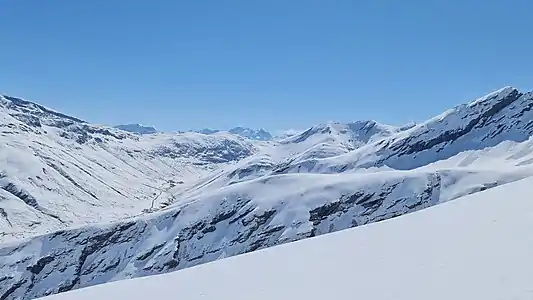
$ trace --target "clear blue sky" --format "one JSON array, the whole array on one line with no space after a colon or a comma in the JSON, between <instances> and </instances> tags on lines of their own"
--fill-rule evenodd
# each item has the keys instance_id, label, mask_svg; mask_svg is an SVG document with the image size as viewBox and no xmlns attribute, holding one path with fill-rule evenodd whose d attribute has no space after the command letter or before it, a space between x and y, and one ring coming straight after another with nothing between
<instances>
[{"instance_id":1,"label":"clear blue sky","mask_svg":"<svg viewBox=\"0 0 533 300\"><path fill-rule=\"evenodd\" d=\"M362 119L374 119L385 123L400 124L414 120L419 122L456 104L465 102L506 85L527 89L533 87L533 0L345 0L271 0L267 1L227 0L182 1L178 0L94 0L90 1L46 0L0 0L0 92L25 98L96 123L141 123L167 130L197 129L205 127L224 128L240 125L270 129L301 128L329 120L348 121Z\"/></svg>"}]
</instances>

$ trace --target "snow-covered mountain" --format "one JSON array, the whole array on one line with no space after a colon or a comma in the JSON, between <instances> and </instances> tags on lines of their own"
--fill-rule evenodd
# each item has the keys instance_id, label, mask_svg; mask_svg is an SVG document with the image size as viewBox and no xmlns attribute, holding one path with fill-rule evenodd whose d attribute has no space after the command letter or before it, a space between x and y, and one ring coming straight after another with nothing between
<instances>
[{"instance_id":1,"label":"snow-covered mountain","mask_svg":"<svg viewBox=\"0 0 533 300\"><path fill-rule=\"evenodd\" d=\"M350 123L344 123L332 122L311 127L307 130L298 134L294 134L288 138L282 141L282 143L303 143L311 141L314 144L323 143L331 141L334 141L352 150L362 145L388 137L400 131L400 129L393 126L385 125L379 123L375 121L357 121Z\"/></svg>"},{"instance_id":2,"label":"snow-covered mountain","mask_svg":"<svg viewBox=\"0 0 533 300\"><path fill-rule=\"evenodd\" d=\"M221 130L206 128L196 131L199 133L206 134L213 134L221 131Z\"/></svg>"},{"instance_id":3,"label":"snow-covered mountain","mask_svg":"<svg viewBox=\"0 0 533 300\"><path fill-rule=\"evenodd\" d=\"M273 138L271 139L276 140L281 140L286 139L290 137L305 131L306 130L288 129L286 130L279 130L272 134Z\"/></svg>"},{"instance_id":4,"label":"snow-covered mountain","mask_svg":"<svg viewBox=\"0 0 533 300\"><path fill-rule=\"evenodd\" d=\"M115 282L48 297L42 300L115 300L118 294L123 299L136 300L153 299L170 299L172 294L188 300L207 300L230 299L240 300L301 299L315 300L332 299L352 299L356 296L364 299L393 300L429 299L440 300L457 299L461 300L474 299L497 300L503 299L528 300L533 298L533 284L532 280L533 260L531 253L533 246L533 202L530 197L533 180L529 178L419 212L382 222L234 257L168 274Z\"/></svg>"},{"instance_id":5,"label":"snow-covered mountain","mask_svg":"<svg viewBox=\"0 0 533 300\"><path fill-rule=\"evenodd\" d=\"M254 129L242 127L236 127L228 130L227 132L247 138L251 140L262 141L269 141L273 139L273 136L269 132L262 129ZM205 128L196 132L210 135L209 134L219 133L220 132L225 132L221 130Z\"/></svg>"},{"instance_id":6,"label":"snow-covered mountain","mask_svg":"<svg viewBox=\"0 0 533 300\"><path fill-rule=\"evenodd\" d=\"M267 141L272 140L272 135L268 132L263 129L253 129L241 127L236 127L231 129L230 128L229 132L235 134L246 137L253 140Z\"/></svg>"},{"instance_id":7,"label":"snow-covered mountain","mask_svg":"<svg viewBox=\"0 0 533 300\"><path fill-rule=\"evenodd\" d=\"M299 172L334 173L355 169L374 167L386 167L394 169L405 170L413 169L437 162L447 160L457 155L463 157L468 153L472 154L469 160L461 161L455 166L463 166L476 164L479 154L495 151L494 147L500 149L498 161L509 165L528 164L531 157L529 140L533 131L533 93L522 93L516 89L507 87L476 100L468 104L460 105L409 129L401 131L386 138L363 144L356 149L337 156L319 157L312 157L291 162L283 168L282 172ZM501 147L511 147L507 153L502 153Z\"/></svg>"},{"instance_id":8,"label":"snow-covered mountain","mask_svg":"<svg viewBox=\"0 0 533 300\"><path fill-rule=\"evenodd\" d=\"M118 125L114 126L114 127L127 132L142 134L152 134L157 132L157 131L154 127L150 126L146 126L139 124L121 124L123 125Z\"/></svg>"},{"instance_id":9,"label":"snow-covered mountain","mask_svg":"<svg viewBox=\"0 0 533 300\"><path fill-rule=\"evenodd\" d=\"M181 269L227 257L395 217L528 177L533 176L533 111L533 93L523 93L513 88L504 88L467 104L458 106L426 122L399 127L385 125L372 121L322 124L281 140L255 140L227 132L201 133L162 133L139 135L103 126L93 125L17 98L3 97L0 103L0 141L4 146L0 152L3 161L0 179L0 226L5 244L0 246L0 275L0 299L28 299L121 279L158 274Z\"/></svg>"},{"instance_id":10,"label":"snow-covered mountain","mask_svg":"<svg viewBox=\"0 0 533 300\"><path fill-rule=\"evenodd\" d=\"M237 161L258 151L249 141L230 134L219 134L208 136L194 133L174 134L135 135L113 128L89 124L79 119L62 114L31 102L12 97L0 97L0 161L0 242L39 234L82 224L116 220L138 214L151 207L153 199L167 196L165 190L175 186L186 186L220 166Z\"/></svg>"}]
</instances>

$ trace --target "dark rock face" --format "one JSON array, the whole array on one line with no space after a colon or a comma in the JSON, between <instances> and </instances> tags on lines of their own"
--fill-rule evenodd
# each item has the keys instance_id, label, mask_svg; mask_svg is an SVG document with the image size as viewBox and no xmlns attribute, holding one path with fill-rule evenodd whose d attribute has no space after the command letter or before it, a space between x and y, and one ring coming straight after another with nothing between
<instances>
[{"instance_id":1,"label":"dark rock face","mask_svg":"<svg viewBox=\"0 0 533 300\"><path fill-rule=\"evenodd\" d=\"M440 132L440 134L428 140L418 141L409 144L410 139L403 140L403 143L396 143L391 146L390 149L393 153L397 153L398 156L408 155L430 149L441 144L453 142L471 132L475 128L480 128L490 123L490 121L493 117L518 99L523 95L517 90L513 90L510 94L503 97L498 101L491 105L486 105L487 107L480 114L470 118L466 126L462 127L454 128Z\"/></svg>"},{"instance_id":2,"label":"dark rock face","mask_svg":"<svg viewBox=\"0 0 533 300\"><path fill-rule=\"evenodd\" d=\"M54 259L54 257L50 256L46 256L41 258L35 263L36 264L27 267L27 270L36 275L38 275L43 269L47 264L51 263Z\"/></svg>"},{"instance_id":3,"label":"dark rock face","mask_svg":"<svg viewBox=\"0 0 533 300\"><path fill-rule=\"evenodd\" d=\"M176 142L171 145L163 145L152 151L154 155L173 158L178 158L191 157L209 163L222 163L240 160L253 154L255 149L249 144L239 142L239 141L227 139L223 139L215 143L210 143L202 144L192 143L188 144Z\"/></svg>"},{"instance_id":4,"label":"dark rock face","mask_svg":"<svg viewBox=\"0 0 533 300\"><path fill-rule=\"evenodd\" d=\"M42 127L40 120L38 117L32 115L22 114L11 114L11 116L20 121L30 126L35 127Z\"/></svg>"},{"instance_id":5,"label":"dark rock face","mask_svg":"<svg viewBox=\"0 0 533 300\"><path fill-rule=\"evenodd\" d=\"M109 137L118 140L126 139L129 136L124 133L117 131L113 132L109 129L85 124L74 124L62 126L66 124L61 122L60 123L64 130L61 134L64 138L75 140L79 144L84 144L92 140L96 142L102 142L102 137Z\"/></svg>"}]
</instances>

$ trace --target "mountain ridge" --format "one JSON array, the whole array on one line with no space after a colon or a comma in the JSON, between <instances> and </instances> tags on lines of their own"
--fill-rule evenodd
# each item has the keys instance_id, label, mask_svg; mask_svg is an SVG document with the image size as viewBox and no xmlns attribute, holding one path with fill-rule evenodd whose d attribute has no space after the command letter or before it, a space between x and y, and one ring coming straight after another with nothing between
<instances>
[{"instance_id":1,"label":"mountain ridge","mask_svg":"<svg viewBox=\"0 0 533 300\"><path fill-rule=\"evenodd\" d=\"M533 94L506 87L466 104L459 105L422 123L399 127L384 125L374 121L332 122L314 126L293 136L277 141L253 140L227 132L208 134L191 132L138 135L103 126L83 123L27 107L15 109L8 104L9 99L2 98L0 110L0 141L6 145L0 155L7 162L0 171L0 229L15 234L20 226L29 230L43 228L39 235L22 235L24 239L5 239L10 244L0 244L0 273L12 274L2 280L0 295L4 299L27 299L121 279L164 273L231 256L391 218L529 177L533 174ZM99 222L94 222L94 215L104 216ZM106 215L111 206L114 214ZM63 225L55 216L68 223Z\"/></svg>"},{"instance_id":2,"label":"mountain ridge","mask_svg":"<svg viewBox=\"0 0 533 300\"><path fill-rule=\"evenodd\" d=\"M300 241L214 262L168 274L116 282L48 297L42 300L54 300L75 299L82 300L103 299L115 299L116 295L133 300L142 300L148 297L166 299L178 290L181 297L190 300L237 299L241 300L256 299L260 300L281 299L351 299L355 293L360 297L379 300L446 299L475 299L498 300L502 299L527 300L533 296L530 274L533 264L529 250L533 247L533 219L529 217L533 212L533 202L529 201L530 187L533 182L529 178L458 200L394 219ZM234 285L236 281L246 288L236 294ZM355 281L357 288L339 288L332 290L331 286L350 287ZM418 284L415 288L410 288L414 281Z\"/></svg>"},{"instance_id":3,"label":"mountain ridge","mask_svg":"<svg viewBox=\"0 0 533 300\"><path fill-rule=\"evenodd\" d=\"M117 128L124 131L141 134L151 134L159 132L155 129L155 127L150 126L146 126L139 124L123 124L121 125L115 125L114 128Z\"/></svg>"}]
</instances>

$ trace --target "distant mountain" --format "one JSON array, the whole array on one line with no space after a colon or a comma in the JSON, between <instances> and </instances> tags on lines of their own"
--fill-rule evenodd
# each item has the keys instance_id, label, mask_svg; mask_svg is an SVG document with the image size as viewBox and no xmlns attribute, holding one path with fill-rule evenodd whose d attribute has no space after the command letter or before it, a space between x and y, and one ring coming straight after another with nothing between
<instances>
[{"instance_id":1,"label":"distant mountain","mask_svg":"<svg viewBox=\"0 0 533 300\"><path fill-rule=\"evenodd\" d=\"M126 124L122 125L118 125L114 126L116 128L125 131L133 133L142 134L152 134L157 132L157 130L153 127L149 126L145 126L138 124Z\"/></svg>"},{"instance_id":2,"label":"distant mountain","mask_svg":"<svg viewBox=\"0 0 533 300\"><path fill-rule=\"evenodd\" d=\"M228 132L248 138L252 140L254 140L267 141L272 140L272 135L268 132L262 129L255 129L240 127L231 128Z\"/></svg>"},{"instance_id":3,"label":"distant mountain","mask_svg":"<svg viewBox=\"0 0 533 300\"><path fill-rule=\"evenodd\" d=\"M273 139L273 136L268 132L263 129L255 129L243 127L236 127L228 130L227 132L247 138L251 140L264 141L269 141ZM205 128L197 131L196 132L204 134L212 134L225 131L221 130Z\"/></svg>"},{"instance_id":4,"label":"distant mountain","mask_svg":"<svg viewBox=\"0 0 533 300\"><path fill-rule=\"evenodd\" d=\"M314 126L302 132L293 135L286 139L283 143L299 143L310 142L314 144L335 140L353 149L368 143L376 141L392 135L401 131L401 129L393 126L381 124L372 120L367 121L358 121L347 123L331 122Z\"/></svg>"},{"instance_id":5,"label":"distant mountain","mask_svg":"<svg viewBox=\"0 0 533 300\"><path fill-rule=\"evenodd\" d=\"M281 130L276 132L273 138L277 140L280 140L291 137L304 131L305 130L290 129L286 129L288 130Z\"/></svg>"},{"instance_id":6,"label":"distant mountain","mask_svg":"<svg viewBox=\"0 0 533 300\"><path fill-rule=\"evenodd\" d=\"M206 135L213 134L219 132L220 132L220 130L205 128L206 129L202 129L196 132L199 132L197 133L208 134Z\"/></svg>"}]
</instances>

